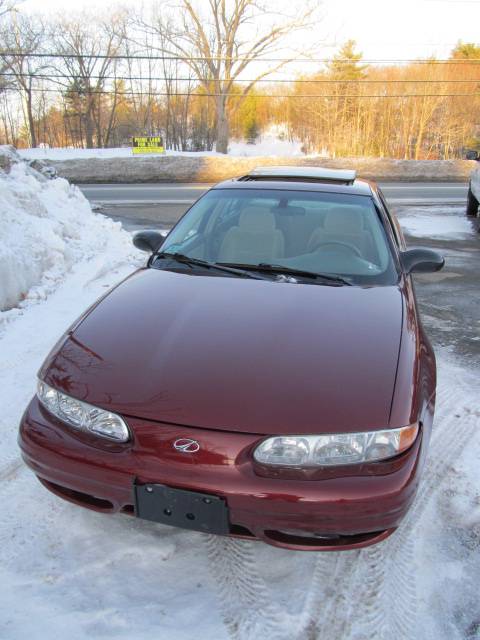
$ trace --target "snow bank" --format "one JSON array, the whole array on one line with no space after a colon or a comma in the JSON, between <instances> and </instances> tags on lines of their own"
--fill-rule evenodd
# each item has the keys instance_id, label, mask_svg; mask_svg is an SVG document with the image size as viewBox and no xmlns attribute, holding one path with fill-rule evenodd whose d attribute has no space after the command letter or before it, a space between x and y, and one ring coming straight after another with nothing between
<instances>
[{"instance_id":1,"label":"snow bank","mask_svg":"<svg viewBox=\"0 0 480 640\"><path fill-rule=\"evenodd\" d=\"M131 146L118 148L93 149L73 148L32 148L19 150L19 155L23 158L29 160L59 160L101 158L124 158L133 157ZM260 138L254 145L243 141L230 141L228 155L236 157L269 156L305 156L300 142L276 139L270 136ZM179 151L167 149L163 156L206 157L225 157L225 155L214 151ZM148 153L143 157L151 157Z\"/></svg>"},{"instance_id":2,"label":"snow bank","mask_svg":"<svg viewBox=\"0 0 480 640\"><path fill-rule=\"evenodd\" d=\"M24 306L35 300L43 299L58 286L75 264L96 259L99 273L138 255L132 246L130 236L122 229L120 224L93 212L88 202L79 189L61 178L49 180L26 164L12 148L0 147L0 318L0 324L5 318L3 312Z\"/></svg>"},{"instance_id":3,"label":"snow bank","mask_svg":"<svg viewBox=\"0 0 480 640\"><path fill-rule=\"evenodd\" d=\"M233 140L229 142L228 155L238 157L265 156L305 156L301 142L293 141L280 137L270 130L258 138L255 144L250 144L243 140ZM131 147L96 149L62 148L53 148L43 147L37 148L22 149L18 151L19 155L28 160L62 160L96 158L124 158L133 157ZM167 149L164 155L169 156L200 157L225 156L214 151L196 152L184 152Z\"/></svg>"},{"instance_id":4,"label":"snow bank","mask_svg":"<svg viewBox=\"0 0 480 640\"><path fill-rule=\"evenodd\" d=\"M133 156L131 147L106 148L98 149L70 148L50 148L37 148L19 149L18 152L21 157L28 160L61 160L80 159L103 158L129 158ZM166 154L159 154L160 157L167 155L172 156L183 155L187 157L208 156L222 155L213 151L209 152L183 152L171 150L166 150ZM134 158L143 157L150 157L149 154L137 154Z\"/></svg>"},{"instance_id":5,"label":"snow bank","mask_svg":"<svg viewBox=\"0 0 480 640\"><path fill-rule=\"evenodd\" d=\"M272 135L267 134L259 138L255 144L249 144L243 141L232 141L229 145L228 155L240 157L269 156L286 156L297 157L306 155L302 150L302 143L298 141L291 141L287 139L282 140Z\"/></svg>"}]
</instances>

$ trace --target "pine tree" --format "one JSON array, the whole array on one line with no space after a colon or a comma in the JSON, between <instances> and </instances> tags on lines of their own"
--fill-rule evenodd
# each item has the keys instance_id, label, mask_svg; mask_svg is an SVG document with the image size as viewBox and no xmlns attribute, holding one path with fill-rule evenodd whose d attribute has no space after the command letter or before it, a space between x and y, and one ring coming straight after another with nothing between
<instances>
[{"instance_id":1,"label":"pine tree","mask_svg":"<svg viewBox=\"0 0 480 640\"><path fill-rule=\"evenodd\" d=\"M259 135L259 128L257 123L255 119L251 119L250 121L246 123L245 130L245 137L248 144L255 144L257 139Z\"/></svg>"},{"instance_id":2,"label":"pine tree","mask_svg":"<svg viewBox=\"0 0 480 640\"><path fill-rule=\"evenodd\" d=\"M451 54L451 58L457 60L461 59L468 60L480 60L480 46L473 43L464 43L461 41L459 41L456 46L453 50Z\"/></svg>"},{"instance_id":3,"label":"pine tree","mask_svg":"<svg viewBox=\"0 0 480 640\"><path fill-rule=\"evenodd\" d=\"M355 40L348 40L341 48L340 50L327 65L330 74L337 80L358 80L364 78L366 74L365 71L368 66L359 64L363 54L360 52L355 52L356 43Z\"/></svg>"}]
</instances>

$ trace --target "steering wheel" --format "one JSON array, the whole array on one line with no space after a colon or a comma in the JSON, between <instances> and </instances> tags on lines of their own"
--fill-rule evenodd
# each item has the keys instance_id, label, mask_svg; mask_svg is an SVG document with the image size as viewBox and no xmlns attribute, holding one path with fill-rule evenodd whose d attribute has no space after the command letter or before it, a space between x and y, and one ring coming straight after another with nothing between
<instances>
[{"instance_id":1,"label":"steering wheel","mask_svg":"<svg viewBox=\"0 0 480 640\"><path fill-rule=\"evenodd\" d=\"M321 242L316 244L312 251L317 251L322 248L329 245L333 245L341 247L342 249L346 249L350 252L353 253L360 258L363 259L363 257L359 249L355 246L349 243L338 241L329 241L325 242Z\"/></svg>"}]
</instances>

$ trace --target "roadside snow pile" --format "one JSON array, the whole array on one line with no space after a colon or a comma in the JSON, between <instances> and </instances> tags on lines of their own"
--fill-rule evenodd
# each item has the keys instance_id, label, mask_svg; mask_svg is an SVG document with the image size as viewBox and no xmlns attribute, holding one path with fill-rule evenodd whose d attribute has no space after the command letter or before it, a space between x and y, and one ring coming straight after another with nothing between
<instances>
[{"instance_id":1,"label":"roadside snow pile","mask_svg":"<svg viewBox=\"0 0 480 640\"><path fill-rule=\"evenodd\" d=\"M243 140L232 140L229 145L228 150L228 155L239 157L260 157L276 156L291 157L306 156L304 151L302 142L299 140L294 140L290 139L288 127L284 124L273 124L265 128L252 144Z\"/></svg>"},{"instance_id":2,"label":"roadside snow pile","mask_svg":"<svg viewBox=\"0 0 480 640\"><path fill-rule=\"evenodd\" d=\"M280 139L273 135L266 134L259 137L256 142L252 144L241 141L234 141L230 142L228 150L228 155L240 157L271 156L284 156L288 157L305 156L305 154L302 150L302 143L298 141L293 141L286 139Z\"/></svg>"},{"instance_id":3,"label":"roadside snow pile","mask_svg":"<svg viewBox=\"0 0 480 640\"><path fill-rule=\"evenodd\" d=\"M90 205L79 189L60 177L50 180L26 164L12 147L0 147L0 325L7 315L17 315L19 309L34 301L44 299L53 291L78 262L96 261L95 271L98 275L127 261L138 262L138 252L133 248L129 234L122 229L120 224L92 212Z\"/></svg>"}]
</instances>

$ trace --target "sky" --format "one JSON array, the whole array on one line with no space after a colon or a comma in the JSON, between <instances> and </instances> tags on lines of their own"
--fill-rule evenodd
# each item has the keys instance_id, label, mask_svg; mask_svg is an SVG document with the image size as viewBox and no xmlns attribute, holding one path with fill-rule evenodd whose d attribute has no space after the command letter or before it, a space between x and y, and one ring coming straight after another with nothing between
<instances>
[{"instance_id":1,"label":"sky","mask_svg":"<svg viewBox=\"0 0 480 640\"><path fill-rule=\"evenodd\" d=\"M348 39L355 39L365 59L405 59L435 55L440 58L446 57L460 39L466 42L480 42L480 0L363 0L324 0L320 3L324 17L318 29L311 31L312 43L317 39L324 43L322 49L326 58ZM65 0L26 0L21 4L25 10L44 12L65 10ZM115 0L75 0L75 8L92 7L97 10L104 5L105 9L115 4ZM288 0L266 0L275 7ZM289 0L288 7L292 8L292 1L300 7L302 0Z\"/></svg>"}]
</instances>

